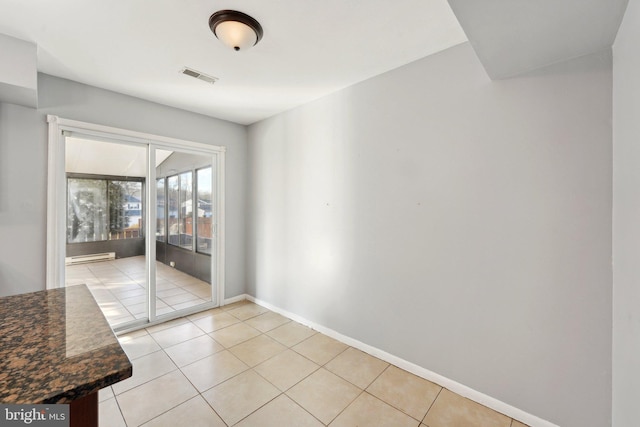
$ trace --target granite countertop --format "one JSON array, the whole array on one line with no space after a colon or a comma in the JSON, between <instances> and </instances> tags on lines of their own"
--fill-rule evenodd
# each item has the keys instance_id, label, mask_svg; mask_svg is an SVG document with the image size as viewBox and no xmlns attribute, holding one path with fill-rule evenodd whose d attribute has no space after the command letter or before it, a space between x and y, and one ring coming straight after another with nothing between
<instances>
[{"instance_id":1,"label":"granite countertop","mask_svg":"<svg viewBox=\"0 0 640 427\"><path fill-rule=\"evenodd\" d=\"M9 404L68 403L132 376L132 365L86 285L81 285L0 298L0 403Z\"/></svg>"}]
</instances>

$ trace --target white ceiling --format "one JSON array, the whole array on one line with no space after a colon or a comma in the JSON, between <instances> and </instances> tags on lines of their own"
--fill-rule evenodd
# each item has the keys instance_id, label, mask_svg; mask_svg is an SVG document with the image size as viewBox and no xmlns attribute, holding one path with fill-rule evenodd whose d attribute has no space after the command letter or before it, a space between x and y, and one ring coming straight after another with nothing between
<instances>
[{"instance_id":1,"label":"white ceiling","mask_svg":"<svg viewBox=\"0 0 640 427\"><path fill-rule=\"evenodd\" d=\"M65 142L65 168L67 173L72 173L130 177L146 177L146 161L147 151L144 146L132 145L73 137L66 137ZM156 149L156 168L174 152L165 150Z\"/></svg>"},{"instance_id":2,"label":"white ceiling","mask_svg":"<svg viewBox=\"0 0 640 427\"><path fill-rule=\"evenodd\" d=\"M494 79L511 77L532 70L561 61L608 49L612 47L629 0L448 0L489 76Z\"/></svg>"},{"instance_id":3,"label":"white ceiling","mask_svg":"<svg viewBox=\"0 0 640 427\"><path fill-rule=\"evenodd\" d=\"M0 0L0 33L32 42L38 45L38 68L41 72L243 124L252 123L465 41L466 37L446 0L244 0L239 1L170 0ZM208 17L220 9L236 9L255 17L264 28L264 37L258 45L246 52L234 52L218 41L208 28ZM179 74L184 65L221 79L213 85Z\"/></svg>"}]
</instances>

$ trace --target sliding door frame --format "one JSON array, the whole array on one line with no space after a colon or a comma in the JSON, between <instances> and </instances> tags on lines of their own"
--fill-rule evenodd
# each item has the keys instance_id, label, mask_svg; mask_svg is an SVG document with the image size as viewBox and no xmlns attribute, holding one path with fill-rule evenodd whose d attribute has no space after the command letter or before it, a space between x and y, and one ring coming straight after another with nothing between
<instances>
[{"instance_id":1,"label":"sliding door frame","mask_svg":"<svg viewBox=\"0 0 640 427\"><path fill-rule=\"evenodd\" d=\"M162 149L211 156L215 183L217 216L215 226L215 257L212 255L212 281L216 286L215 303L220 306L224 305L225 271L225 212L224 208L225 192L225 157L226 147L206 144L84 122L61 118L54 115L48 115L48 173L47 218L46 271L46 288L51 289L65 287L66 217L66 188L65 155L65 133L73 132L83 135L119 141L147 145L147 169L148 189L145 198L147 205L145 216L147 227L145 247L147 257L154 261L147 264L147 282L151 291L155 286L151 279L155 276L155 252L156 236L150 231L155 215L156 193L149 188L155 181L156 176L155 165L155 150ZM149 304L150 323L155 321L155 292L149 292L150 297Z\"/></svg>"}]
</instances>

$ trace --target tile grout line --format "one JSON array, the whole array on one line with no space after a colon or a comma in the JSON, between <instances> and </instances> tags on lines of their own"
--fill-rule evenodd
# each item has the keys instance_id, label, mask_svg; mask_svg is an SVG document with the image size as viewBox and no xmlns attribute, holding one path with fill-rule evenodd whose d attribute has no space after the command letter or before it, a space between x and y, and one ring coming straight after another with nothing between
<instances>
[{"instance_id":1,"label":"tile grout line","mask_svg":"<svg viewBox=\"0 0 640 427\"><path fill-rule=\"evenodd\" d=\"M177 369L172 369L172 370L159 375L159 376L152 378L137 385L121 392L117 394L116 394L115 390L113 390L114 396L120 396L139 387L147 384L157 379L166 375L174 372L180 368L175 368ZM162 351L160 350L148 354L158 353L156 352ZM141 357L137 359L139 359L146 356L147 355ZM171 362L173 363L172 359Z\"/></svg>"},{"instance_id":2,"label":"tile grout line","mask_svg":"<svg viewBox=\"0 0 640 427\"><path fill-rule=\"evenodd\" d=\"M121 408L120 407L120 402L117 400L115 392L113 392L113 398L115 402L122 419L127 427L128 427L128 425ZM98 413L99 415L99 412Z\"/></svg>"},{"instance_id":3,"label":"tile grout line","mask_svg":"<svg viewBox=\"0 0 640 427\"><path fill-rule=\"evenodd\" d=\"M235 347L260 336L263 335L281 345L285 346L285 350L277 354L272 356L256 365L257 366L268 361L281 354L288 350L290 350L313 363L318 367L310 373L283 392L274 384L255 370L255 366L251 367L251 366L246 370L235 375L221 382L202 392L196 389L200 395L214 411L222 420L222 418L215 410L208 401L202 394L229 381L246 372L250 370L263 379L277 390L278 390L278 394L273 398L256 409L248 414L240 420L233 425L235 425L239 423L243 420L259 410L279 397L283 396L292 401L296 405L306 412L315 419L318 419L305 408L300 405L294 400L285 393L293 387L301 382L323 367L325 365L319 365L315 362L296 352L292 347L299 344L307 339L311 338L311 336L297 343L292 346L287 346L273 338L267 335L267 333L287 323L291 323L291 319L290 321L263 332L259 330L261 334L255 337L249 339L230 347L224 347L228 351L237 358L234 353L229 351L231 348ZM241 323L246 323L247 321L268 313L272 311L266 311L268 312L258 314L258 315L242 320L236 317ZM236 309L232 309L227 311L228 312L235 310ZM318 421L325 425L319 419ZM247 326L252 327L251 325L247 324ZM233 316L233 313L228 313ZM189 321L193 322L190 318ZM234 326L230 325L226 327ZM223 422L227 423L223 419ZM223 327L219 329L224 329ZM334 358L338 356L337 354ZM345 349L343 352L347 350Z\"/></svg>"},{"instance_id":4,"label":"tile grout line","mask_svg":"<svg viewBox=\"0 0 640 427\"><path fill-rule=\"evenodd\" d=\"M305 380L319 370L324 369L328 372L342 379L362 391L350 402L332 419L326 424L319 420L322 424L328 426L348 408L364 391L363 389L338 375L330 370L326 368L326 365L348 350L352 346L348 346L326 362L321 365L294 350L293 347L298 345L310 339L317 334L315 334L290 347L290 349L313 363L319 366L318 368L289 388L287 391L290 390L298 384ZM294 402L317 419L316 417L299 404L292 398L287 395Z\"/></svg>"},{"instance_id":5,"label":"tile grout line","mask_svg":"<svg viewBox=\"0 0 640 427\"><path fill-rule=\"evenodd\" d=\"M445 387L440 387L440 389L438 393L424 415L422 420L421 423L424 424L424 422L427 416L435 403L439 397L442 392L444 388Z\"/></svg>"},{"instance_id":6,"label":"tile grout line","mask_svg":"<svg viewBox=\"0 0 640 427\"><path fill-rule=\"evenodd\" d=\"M233 379L242 374L249 371L250 370L263 379L277 390L278 390L279 394L278 394L267 402L262 405L258 408L251 412L241 419L237 421L234 425L239 423L243 420L273 401L274 400L285 393L280 390L280 389L265 378L262 377L259 373L255 371L254 367L247 365L248 369L237 374L221 382L202 392L200 392L184 373L183 374L181 368L179 368L181 372L198 392L200 397L204 400L207 404L218 416L225 424L225 425L229 426L225 420L222 417L202 394L205 392L210 390ZM224 349L223 351L225 350L230 352L233 356L237 358L237 356L231 352L229 350L229 349L248 341L254 338L250 338L250 339L242 342L230 347L226 347L223 345L219 343L218 344L222 345ZM248 320L252 318L257 317L266 313L263 313L256 316L246 319ZM240 323L244 323L246 322L236 317L240 322ZM264 332L260 331L262 333L258 336L262 335L266 335ZM232 313L228 313L233 317L235 317ZM189 321L193 323L192 319L188 319ZM213 337L210 338L217 342ZM239 360L243 363L244 363L242 360L238 359ZM234 325L230 325L226 327L233 326ZM220 330L225 328L221 328L218 330ZM217 352L213 354L220 353L218 352ZM209 357L208 355L204 358ZM234 309L230 310L228 311L234 311L232 310ZM196 327L198 326L194 324ZM195 363L197 362L192 362ZM189 365L184 365L187 366Z\"/></svg>"},{"instance_id":7,"label":"tile grout line","mask_svg":"<svg viewBox=\"0 0 640 427\"><path fill-rule=\"evenodd\" d=\"M120 396L141 386L147 384L152 381L170 374L177 370L173 370L153 379L123 392L119 395L113 394L123 419L128 427L138 427L168 412L172 410L197 396L194 396L181 402L152 418L145 421L137 426L130 426L125 418L121 408L120 407L120 403L117 399L117 396ZM184 377L188 380L188 378ZM196 388L196 392L198 391Z\"/></svg>"},{"instance_id":8,"label":"tile grout line","mask_svg":"<svg viewBox=\"0 0 640 427\"><path fill-rule=\"evenodd\" d=\"M94 263L97 265L103 265L107 267L110 272L107 276L106 281L111 280L109 276L116 274L123 277L137 285L141 289L146 289L145 285L135 278L144 271L136 267L138 262L124 262L122 258L116 260L100 263ZM132 313L128 305L122 301L124 298L120 298L105 282L105 277L98 277L99 271L95 271L89 266L87 270L111 296L110 300L120 305L128 314L116 317L109 318L115 324L124 322L118 319L123 319L132 317L131 322L139 319L136 314ZM183 278L184 274L175 275L175 277L165 277L161 274L162 278L166 280L183 293L187 293L193 296L195 299L171 305L167 303L159 297L158 298L173 312L178 311L177 305L204 299L189 290L188 287L198 285L198 283L191 278L185 278L187 281L185 285L181 284L179 279ZM190 306L196 306L197 304Z\"/></svg>"},{"instance_id":9,"label":"tile grout line","mask_svg":"<svg viewBox=\"0 0 640 427\"><path fill-rule=\"evenodd\" d=\"M204 392L200 392L185 374L183 372L183 374L198 393L198 395L219 418L226 426L229 426L225 420L222 417L202 394Z\"/></svg>"},{"instance_id":10,"label":"tile grout line","mask_svg":"<svg viewBox=\"0 0 640 427\"><path fill-rule=\"evenodd\" d=\"M186 374L182 371L181 367L177 366L177 364L171 358L167 352L166 354L165 347L156 342L160 347L160 350L164 352L165 354L177 367L177 369L180 373L189 383L193 388L196 391L197 395L181 403L166 411L159 415L157 416L159 416L172 410L190 400L194 398L195 397L199 397L203 400L205 401L205 402L223 422L224 422L226 426L227 424L223 419L217 412L202 395L202 393L192 382ZM173 326L175 327L180 326L188 323L184 323L179 325ZM152 340L153 338L155 342L155 338L152 335ZM199 337L195 337L191 339L194 339ZM150 420L145 421L149 423ZM187 320L192 323L188 318ZM204 358L209 357L208 355ZM198 326L194 324L194 326L196 326L197 327ZM151 335L150 332L149 335ZM214 353L215 354L219 352ZM165 330L167 329L162 329ZM187 366L189 365L184 365Z\"/></svg>"},{"instance_id":11,"label":"tile grout line","mask_svg":"<svg viewBox=\"0 0 640 427\"><path fill-rule=\"evenodd\" d=\"M326 423L327 426L331 424L333 422L355 402L361 395L365 393L364 389L363 391L362 389L361 392L351 401L327 424Z\"/></svg>"},{"instance_id":12,"label":"tile grout line","mask_svg":"<svg viewBox=\"0 0 640 427\"><path fill-rule=\"evenodd\" d=\"M348 350L352 346L348 346L325 363L321 365L302 354L292 348L306 341L319 333L310 327L309 329L316 332L314 334L291 346L288 346L269 336L267 333L279 327L292 322L292 320L283 324L277 326L265 332L260 331L261 333L260 335L256 336L230 347L225 347L225 350L229 351L232 348L247 342L261 335L263 335L272 340L286 347L286 349L266 359L255 366L248 368L251 370L270 384L280 391L280 395L284 395L307 412L312 416L317 419L317 418L294 400L286 393L294 387L312 375L316 372L323 368L329 372L348 382L356 387L360 390L360 387L352 383L329 370L325 366L340 355ZM290 350L317 366L317 368L302 378L286 390L282 391L274 384L255 370L255 367L260 365L274 358L288 350ZM238 319L241 323L246 323L247 321L268 313L272 311L267 311L256 316L242 320ZM241 374L241 372L233 377L226 380L206 390L207 391L224 383ZM235 356L234 352L230 352L231 354ZM250 324L246 326L252 327Z\"/></svg>"},{"instance_id":13,"label":"tile grout line","mask_svg":"<svg viewBox=\"0 0 640 427\"><path fill-rule=\"evenodd\" d=\"M176 368L170 372L162 375L167 375L178 370L195 390L197 394L155 416L154 419L172 410L190 400L198 396L203 399L212 410L227 424L218 413L211 405L208 400L204 398L203 394L212 389L231 380L244 373L251 371L277 390L277 394L272 398L247 414L233 424L234 425L241 422L277 399L281 397L288 399L316 420L317 418L287 394L291 389L308 378L322 368L350 384L358 388L360 391L355 398L350 401L336 416L331 419L327 425L334 421L339 417L361 397L365 393L377 400L415 420L412 416L383 399L372 394L367 390L392 366L396 366L384 361L387 365L379 374L362 389L359 386L328 369L327 365L351 348L359 350L354 347L347 345L340 351L323 364L319 364L293 349L297 346L309 340L320 332L306 326L313 334L291 345L287 345L268 335L268 333L286 325L291 323L291 321L279 324L272 328L264 331L260 330L249 324L247 322L258 317L269 314L270 310L248 317L243 320L236 317L231 311L235 310L247 304L243 304L239 306L225 311L211 313L213 315L227 313L236 318L240 322L212 331L212 333L242 323L249 327L260 331L259 335L227 347L218 342L194 322L206 316L199 317L195 319L191 319L184 317L186 321L154 332L159 332L191 323L203 334L165 347L161 345L145 327L144 329L146 334L151 335L153 340L170 360ZM237 358L230 350L251 340L260 337L261 335L283 346L284 349L262 361L254 366L250 366L239 359L242 362L247 365L247 369L201 392L195 386L182 370L185 367L211 356L226 350L232 355ZM287 350L291 351L314 364L317 367L311 372L286 389L282 390L266 378L261 375L255 368L268 361L286 352ZM191 362L183 367L180 367L171 357L167 352L168 349L188 342L204 336L207 336L222 346L224 350L215 351L211 354ZM427 410L421 421L417 420L419 425L424 424L424 421L438 399L441 395L444 387L439 386L440 389ZM123 413L116 395L114 392L114 397L120 413L124 420ZM510 419L510 427L513 427L514 419ZM138 387L149 382L148 381L137 386ZM157 350L147 354L154 354ZM375 357L365 352L368 356ZM319 421L324 425L323 421Z\"/></svg>"},{"instance_id":14,"label":"tile grout line","mask_svg":"<svg viewBox=\"0 0 640 427\"><path fill-rule=\"evenodd\" d=\"M404 414L417 421L419 426L423 422L415 418L411 415L406 412L402 409L397 407L390 402L388 402L368 391L368 390L386 371L390 369L391 366L396 366L387 362L387 367L367 386L364 390L368 394L386 404L400 412ZM370 355L372 357L376 357L371 355ZM382 359L377 359L380 360ZM423 418L424 420L424 415Z\"/></svg>"},{"instance_id":15,"label":"tile grout line","mask_svg":"<svg viewBox=\"0 0 640 427\"><path fill-rule=\"evenodd\" d=\"M253 414L261 409L265 406L272 402L276 399L284 394L284 393L280 392L280 393L257 408L233 424L231 425L234 426L238 424ZM226 421L223 420L225 423L226 425ZM278 391L280 391L279 388Z\"/></svg>"},{"instance_id":16,"label":"tile grout line","mask_svg":"<svg viewBox=\"0 0 640 427\"><path fill-rule=\"evenodd\" d=\"M410 418L418 423L419 427L422 422L423 421L418 420L401 409L394 406L390 403L375 395L369 392L365 389L364 392L365 393L375 399L403 414Z\"/></svg>"}]
</instances>

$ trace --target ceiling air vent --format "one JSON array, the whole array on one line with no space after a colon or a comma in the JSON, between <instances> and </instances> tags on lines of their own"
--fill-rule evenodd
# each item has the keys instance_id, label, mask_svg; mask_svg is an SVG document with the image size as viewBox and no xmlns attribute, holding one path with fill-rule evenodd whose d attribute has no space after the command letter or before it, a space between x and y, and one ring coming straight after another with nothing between
<instances>
[{"instance_id":1,"label":"ceiling air vent","mask_svg":"<svg viewBox=\"0 0 640 427\"><path fill-rule=\"evenodd\" d=\"M218 79L218 78L211 76L205 74L190 68L186 67L184 67L181 71L181 73L188 76L193 77L211 84L214 84Z\"/></svg>"}]
</instances>

